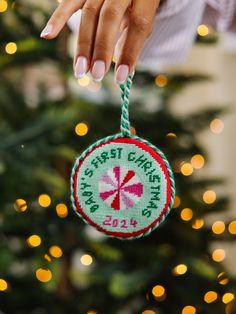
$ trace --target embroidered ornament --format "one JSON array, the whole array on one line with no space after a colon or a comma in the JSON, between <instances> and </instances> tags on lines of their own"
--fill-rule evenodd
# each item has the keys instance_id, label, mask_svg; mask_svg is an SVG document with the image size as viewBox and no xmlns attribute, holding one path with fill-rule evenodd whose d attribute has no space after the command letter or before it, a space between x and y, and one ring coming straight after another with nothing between
<instances>
[{"instance_id":1,"label":"embroidered ornament","mask_svg":"<svg viewBox=\"0 0 236 314\"><path fill-rule=\"evenodd\" d=\"M125 86L121 84L122 98L121 133L109 136L94 143L81 154L77 159L72 171L71 182L71 198L73 207L76 213L86 222L108 235L123 239L133 239L148 235L152 231L159 226L168 214L171 209L173 203L175 191L175 186L173 174L169 164L164 154L149 142L130 133L130 125L128 112L129 96L132 80L132 76L130 76Z\"/></svg>"}]
</instances>

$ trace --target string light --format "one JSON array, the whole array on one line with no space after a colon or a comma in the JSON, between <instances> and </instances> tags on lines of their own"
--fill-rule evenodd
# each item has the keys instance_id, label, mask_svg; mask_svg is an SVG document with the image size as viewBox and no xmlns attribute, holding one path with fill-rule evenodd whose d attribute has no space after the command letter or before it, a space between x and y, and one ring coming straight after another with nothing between
<instances>
[{"instance_id":1,"label":"string light","mask_svg":"<svg viewBox=\"0 0 236 314\"><path fill-rule=\"evenodd\" d=\"M195 314L196 312L196 311L195 307L188 305L190 306L185 306L182 311L182 314Z\"/></svg>"},{"instance_id":2,"label":"string light","mask_svg":"<svg viewBox=\"0 0 236 314\"><path fill-rule=\"evenodd\" d=\"M192 225L192 228L198 230L196 229L201 229L204 225L204 220L199 218L200 219L196 219Z\"/></svg>"},{"instance_id":3,"label":"string light","mask_svg":"<svg viewBox=\"0 0 236 314\"><path fill-rule=\"evenodd\" d=\"M88 125L86 123L80 122L82 123L78 123L75 128L75 131L77 135L82 136L86 135L88 132Z\"/></svg>"},{"instance_id":4,"label":"string light","mask_svg":"<svg viewBox=\"0 0 236 314\"><path fill-rule=\"evenodd\" d=\"M206 25L202 24L203 25L199 25L197 29L198 35L204 37L208 35L209 33L209 29Z\"/></svg>"},{"instance_id":5,"label":"string light","mask_svg":"<svg viewBox=\"0 0 236 314\"><path fill-rule=\"evenodd\" d=\"M209 191L205 191L203 194L203 201L207 204L211 204L215 202L216 198L216 193L212 190L207 190Z\"/></svg>"},{"instance_id":6,"label":"string light","mask_svg":"<svg viewBox=\"0 0 236 314\"><path fill-rule=\"evenodd\" d=\"M193 166L189 163L184 163L181 167L181 173L185 176L190 176L193 172Z\"/></svg>"},{"instance_id":7,"label":"string light","mask_svg":"<svg viewBox=\"0 0 236 314\"><path fill-rule=\"evenodd\" d=\"M52 278L52 272L48 269L44 269L40 268L36 270L36 278L41 282L47 282L51 280Z\"/></svg>"},{"instance_id":8,"label":"string light","mask_svg":"<svg viewBox=\"0 0 236 314\"><path fill-rule=\"evenodd\" d=\"M2 13L6 11L8 7L8 4L6 0L0 0L0 13Z\"/></svg>"},{"instance_id":9,"label":"string light","mask_svg":"<svg viewBox=\"0 0 236 314\"><path fill-rule=\"evenodd\" d=\"M93 310L90 310L86 313L89 314L97 314L97 312Z\"/></svg>"},{"instance_id":10,"label":"string light","mask_svg":"<svg viewBox=\"0 0 236 314\"><path fill-rule=\"evenodd\" d=\"M229 280L226 276L225 272L221 272L218 276L219 284L224 285L228 284L229 282Z\"/></svg>"},{"instance_id":11,"label":"string light","mask_svg":"<svg viewBox=\"0 0 236 314\"><path fill-rule=\"evenodd\" d=\"M234 235L236 234L236 221L233 221L229 224L228 228L229 232Z\"/></svg>"},{"instance_id":12,"label":"string light","mask_svg":"<svg viewBox=\"0 0 236 314\"><path fill-rule=\"evenodd\" d=\"M8 288L8 282L7 284L6 280L0 278L0 291L6 291Z\"/></svg>"},{"instance_id":13,"label":"string light","mask_svg":"<svg viewBox=\"0 0 236 314\"><path fill-rule=\"evenodd\" d=\"M199 154L195 154L197 155L192 156L191 160L191 164L193 168L197 169L201 169L204 166L205 160L203 156Z\"/></svg>"},{"instance_id":14,"label":"string light","mask_svg":"<svg viewBox=\"0 0 236 314\"><path fill-rule=\"evenodd\" d=\"M85 76L77 80L78 84L83 87L84 87L88 86L90 82L90 77L89 79L88 75L85 75Z\"/></svg>"},{"instance_id":15,"label":"string light","mask_svg":"<svg viewBox=\"0 0 236 314\"><path fill-rule=\"evenodd\" d=\"M17 199L14 204L14 206L13 204L15 210L18 212L25 212L27 209L27 204L25 200L23 199Z\"/></svg>"},{"instance_id":16,"label":"string light","mask_svg":"<svg viewBox=\"0 0 236 314\"><path fill-rule=\"evenodd\" d=\"M92 256L91 256L87 254L86 254L82 256L80 260L81 262L84 266L88 266L92 264L93 260Z\"/></svg>"},{"instance_id":17,"label":"string light","mask_svg":"<svg viewBox=\"0 0 236 314\"><path fill-rule=\"evenodd\" d=\"M178 208L180 206L181 202L181 201L180 197L176 195L174 198L173 208Z\"/></svg>"},{"instance_id":18,"label":"string light","mask_svg":"<svg viewBox=\"0 0 236 314\"><path fill-rule=\"evenodd\" d=\"M49 207L51 203L51 199L49 195L45 194L41 194L38 198L38 202L40 206L45 207Z\"/></svg>"},{"instance_id":19,"label":"string light","mask_svg":"<svg viewBox=\"0 0 236 314\"><path fill-rule=\"evenodd\" d=\"M33 235L29 237L29 239L28 237L26 241L29 246L33 248L33 247L37 247L41 244L41 240L40 236L36 235Z\"/></svg>"},{"instance_id":20,"label":"string light","mask_svg":"<svg viewBox=\"0 0 236 314\"><path fill-rule=\"evenodd\" d=\"M180 275L184 275L187 271L188 269L186 265L184 264L180 264L178 265L175 267L174 267L172 271L173 275L178 275L176 276Z\"/></svg>"},{"instance_id":21,"label":"string light","mask_svg":"<svg viewBox=\"0 0 236 314\"><path fill-rule=\"evenodd\" d=\"M221 262L225 259L225 255L226 255L224 250L222 249L217 249L213 251L212 255L212 259L216 262Z\"/></svg>"},{"instance_id":22,"label":"string light","mask_svg":"<svg viewBox=\"0 0 236 314\"><path fill-rule=\"evenodd\" d=\"M217 300L218 296L218 294L214 291L208 291L204 296L204 301L209 304L212 303Z\"/></svg>"},{"instance_id":23,"label":"string light","mask_svg":"<svg viewBox=\"0 0 236 314\"><path fill-rule=\"evenodd\" d=\"M162 74L158 75L155 79L155 84L159 87L165 87L168 83L168 79L166 75L163 75Z\"/></svg>"},{"instance_id":24,"label":"string light","mask_svg":"<svg viewBox=\"0 0 236 314\"><path fill-rule=\"evenodd\" d=\"M56 205L56 210L57 214L60 218L64 218L67 217L68 213L68 210L66 205L62 203Z\"/></svg>"},{"instance_id":25,"label":"string light","mask_svg":"<svg viewBox=\"0 0 236 314\"><path fill-rule=\"evenodd\" d=\"M51 262L51 257L47 254L44 255L45 260L48 260L46 261Z\"/></svg>"},{"instance_id":26,"label":"string light","mask_svg":"<svg viewBox=\"0 0 236 314\"><path fill-rule=\"evenodd\" d=\"M167 133L166 136L167 138L171 138L172 139L177 138L177 135L174 133Z\"/></svg>"},{"instance_id":27,"label":"string light","mask_svg":"<svg viewBox=\"0 0 236 314\"><path fill-rule=\"evenodd\" d=\"M141 313L144 314L155 314L157 313L152 310L147 309L149 310L145 310Z\"/></svg>"},{"instance_id":28,"label":"string light","mask_svg":"<svg viewBox=\"0 0 236 314\"><path fill-rule=\"evenodd\" d=\"M160 285L157 285L152 288L152 294L155 296L153 297L159 298L163 297L165 294L165 289L164 287Z\"/></svg>"},{"instance_id":29,"label":"string light","mask_svg":"<svg viewBox=\"0 0 236 314\"><path fill-rule=\"evenodd\" d=\"M210 126L211 131L216 134L220 134L224 129L224 124L222 120L218 119L215 119L211 121Z\"/></svg>"},{"instance_id":30,"label":"string light","mask_svg":"<svg viewBox=\"0 0 236 314\"><path fill-rule=\"evenodd\" d=\"M225 230L225 223L222 221L217 221L212 225L212 229L213 233L218 234L222 234Z\"/></svg>"},{"instance_id":31,"label":"string light","mask_svg":"<svg viewBox=\"0 0 236 314\"><path fill-rule=\"evenodd\" d=\"M193 211L189 208L185 208L181 211L180 216L181 214L181 219L185 221L188 221L192 219L193 215Z\"/></svg>"},{"instance_id":32,"label":"string light","mask_svg":"<svg viewBox=\"0 0 236 314\"><path fill-rule=\"evenodd\" d=\"M222 298L222 302L226 304L227 304L234 300L234 294L232 293L225 293Z\"/></svg>"},{"instance_id":33,"label":"string light","mask_svg":"<svg viewBox=\"0 0 236 314\"><path fill-rule=\"evenodd\" d=\"M60 258L63 254L63 253L62 249L58 246L51 246L49 250L50 255L55 258Z\"/></svg>"},{"instance_id":34,"label":"string light","mask_svg":"<svg viewBox=\"0 0 236 314\"><path fill-rule=\"evenodd\" d=\"M16 53L17 49L17 47L16 43L12 42L10 42L6 44L5 49L6 53L8 54L12 54Z\"/></svg>"}]
</instances>

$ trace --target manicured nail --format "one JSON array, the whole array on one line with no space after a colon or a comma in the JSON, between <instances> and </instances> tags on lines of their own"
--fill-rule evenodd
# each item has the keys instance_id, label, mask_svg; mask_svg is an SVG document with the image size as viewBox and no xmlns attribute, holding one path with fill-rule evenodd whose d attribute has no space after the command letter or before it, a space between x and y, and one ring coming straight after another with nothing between
<instances>
[{"instance_id":1,"label":"manicured nail","mask_svg":"<svg viewBox=\"0 0 236 314\"><path fill-rule=\"evenodd\" d=\"M51 31L52 33L52 28L53 28L51 24L50 24L46 25L46 26L43 30L40 35L41 39L43 36L43 38L49 35L50 35Z\"/></svg>"},{"instance_id":2,"label":"manicured nail","mask_svg":"<svg viewBox=\"0 0 236 314\"><path fill-rule=\"evenodd\" d=\"M81 78L86 74L88 67L88 65L87 58L83 56L79 56L75 65L74 73L76 78L80 79Z\"/></svg>"},{"instance_id":3,"label":"manicured nail","mask_svg":"<svg viewBox=\"0 0 236 314\"><path fill-rule=\"evenodd\" d=\"M101 81L103 79L105 72L105 62L100 60L96 60L98 61L95 61L93 66L92 69L91 74L94 81Z\"/></svg>"},{"instance_id":4,"label":"manicured nail","mask_svg":"<svg viewBox=\"0 0 236 314\"><path fill-rule=\"evenodd\" d=\"M116 82L119 84L123 84L127 79L129 74L129 67L127 65L121 64L118 68L115 75Z\"/></svg>"}]
</instances>

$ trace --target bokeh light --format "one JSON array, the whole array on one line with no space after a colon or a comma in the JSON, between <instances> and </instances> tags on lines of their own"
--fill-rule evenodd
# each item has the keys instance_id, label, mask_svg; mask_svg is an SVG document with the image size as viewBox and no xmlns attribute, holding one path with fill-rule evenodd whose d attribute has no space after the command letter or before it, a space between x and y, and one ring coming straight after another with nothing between
<instances>
[{"instance_id":1,"label":"bokeh light","mask_svg":"<svg viewBox=\"0 0 236 314\"><path fill-rule=\"evenodd\" d=\"M33 247L37 247L41 244L41 240L40 236L36 235L30 235L32 236L28 237L26 241L29 246L33 248Z\"/></svg>"},{"instance_id":2,"label":"bokeh light","mask_svg":"<svg viewBox=\"0 0 236 314\"><path fill-rule=\"evenodd\" d=\"M51 203L51 199L49 195L45 194L41 194L38 198L38 202L40 206L45 207L49 207Z\"/></svg>"},{"instance_id":3,"label":"bokeh light","mask_svg":"<svg viewBox=\"0 0 236 314\"><path fill-rule=\"evenodd\" d=\"M130 129L132 135L136 135L137 133L135 127L132 126Z\"/></svg>"},{"instance_id":4,"label":"bokeh light","mask_svg":"<svg viewBox=\"0 0 236 314\"><path fill-rule=\"evenodd\" d=\"M229 280L226 275L225 272L221 272L218 276L218 280L219 284L224 285L228 284L229 282Z\"/></svg>"},{"instance_id":5,"label":"bokeh light","mask_svg":"<svg viewBox=\"0 0 236 314\"><path fill-rule=\"evenodd\" d=\"M178 265L175 267L174 267L172 271L173 275L178 275L176 276L180 275L184 275L187 271L188 269L186 265L184 264L180 264Z\"/></svg>"},{"instance_id":6,"label":"bokeh light","mask_svg":"<svg viewBox=\"0 0 236 314\"><path fill-rule=\"evenodd\" d=\"M196 229L201 229L204 225L204 220L200 218L199 218L195 220L192 225L192 228L198 230Z\"/></svg>"},{"instance_id":7,"label":"bokeh light","mask_svg":"<svg viewBox=\"0 0 236 314\"><path fill-rule=\"evenodd\" d=\"M190 305L186 306L185 306L182 311L182 314L195 314L196 312L196 308Z\"/></svg>"},{"instance_id":8,"label":"bokeh light","mask_svg":"<svg viewBox=\"0 0 236 314\"><path fill-rule=\"evenodd\" d=\"M158 314L154 311L149 309L145 310L141 313L144 314Z\"/></svg>"},{"instance_id":9,"label":"bokeh light","mask_svg":"<svg viewBox=\"0 0 236 314\"><path fill-rule=\"evenodd\" d=\"M88 266L92 264L93 260L92 256L91 256L88 254L84 254L81 258L80 260L81 262L84 266Z\"/></svg>"},{"instance_id":10,"label":"bokeh light","mask_svg":"<svg viewBox=\"0 0 236 314\"><path fill-rule=\"evenodd\" d=\"M6 291L8 288L8 284L6 280L0 278L0 291Z\"/></svg>"},{"instance_id":11,"label":"bokeh light","mask_svg":"<svg viewBox=\"0 0 236 314\"><path fill-rule=\"evenodd\" d=\"M57 214L60 218L64 218L68 216L68 210L66 205L62 203L56 205L56 210Z\"/></svg>"},{"instance_id":12,"label":"bokeh light","mask_svg":"<svg viewBox=\"0 0 236 314\"><path fill-rule=\"evenodd\" d=\"M40 268L36 270L36 278L41 282L47 282L51 280L52 278L52 272L48 269L47 269Z\"/></svg>"},{"instance_id":13,"label":"bokeh light","mask_svg":"<svg viewBox=\"0 0 236 314\"><path fill-rule=\"evenodd\" d=\"M88 132L88 125L86 123L82 122L80 123L78 123L75 128L75 131L78 136L83 136L87 134Z\"/></svg>"},{"instance_id":14,"label":"bokeh light","mask_svg":"<svg viewBox=\"0 0 236 314\"><path fill-rule=\"evenodd\" d=\"M25 200L23 199L17 199L14 204L14 206L13 204L15 210L18 212L25 212L27 209L27 204Z\"/></svg>"},{"instance_id":15,"label":"bokeh light","mask_svg":"<svg viewBox=\"0 0 236 314\"><path fill-rule=\"evenodd\" d=\"M161 74L157 76L156 76L155 80L155 84L159 87L165 87L168 83L168 79L166 75Z\"/></svg>"},{"instance_id":16,"label":"bokeh light","mask_svg":"<svg viewBox=\"0 0 236 314\"><path fill-rule=\"evenodd\" d=\"M187 221L191 220L193 216L193 211L189 208L185 208L181 211L180 215L182 220Z\"/></svg>"},{"instance_id":17,"label":"bokeh light","mask_svg":"<svg viewBox=\"0 0 236 314\"><path fill-rule=\"evenodd\" d=\"M210 126L211 131L216 134L220 134L224 129L224 124L222 120L218 119L215 119L211 121Z\"/></svg>"},{"instance_id":18,"label":"bokeh light","mask_svg":"<svg viewBox=\"0 0 236 314\"><path fill-rule=\"evenodd\" d=\"M233 221L229 224L228 228L229 232L234 235L236 234L236 221Z\"/></svg>"},{"instance_id":19,"label":"bokeh light","mask_svg":"<svg viewBox=\"0 0 236 314\"><path fill-rule=\"evenodd\" d=\"M6 11L8 7L8 4L6 0L0 0L0 13L2 13Z\"/></svg>"},{"instance_id":20,"label":"bokeh light","mask_svg":"<svg viewBox=\"0 0 236 314\"><path fill-rule=\"evenodd\" d=\"M160 285L157 285L152 288L152 294L155 296L153 297L159 298L163 297L165 293L165 289L164 287Z\"/></svg>"},{"instance_id":21,"label":"bokeh light","mask_svg":"<svg viewBox=\"0 0 236 314\"><path fill-rule=\"evenodd\" d=\"M204 166L205 160L203 156L199 154L195 154L197 155L192 156L191 160L191 164L193 168L197 169L201 169Z\"/></svg>"},{"instance_id":22,"label":"bokeh light","mask_svg":"<svg viewBox=\"0 0 236 314\"><path fill-rule=\"evenodd\" d=\"M51 257L47 254L44 255L45 260L48 260L46 261L51 262Z\"/></svg>"},{"instance_id":23,"label":"bokeh light","mask_svg":"<svg viewBox=\"0 0 236 314\"><path fill-rule=\"evenodd\" d=\"M49 250L50 255L55 258L60 258L63 254L63 253L62 249L58 246L51 246Z\"/></svg>"},{"instance_id":24,"label":"bokeh light","mask_svg":"<svg viewBox=\"0 0 236 314\"><path fill-rule=\"evenodd\" d=\"M172 139L177 138L177 135L175 133L169 132L171 133L167 133L166 136L168 138Z\"/></svg>"},{"instance_id":25,"label":"bokeh light","mask_svg":"<svg viewBox=\"0 0 236 314\"><path fill-rule=\"evenodd\" d=\"M204 296L204 301L207 303L211 303L217 300L218 296L218 294L214 291L208 291Z\"/></svg>"},{"instance_id":26,"label":"bokeh light","mask_svg":"<svg viewBox=\"0 0 236 314\"><path fill-rule=\"evenodd\" d=\"M90 82L90 79L88 75L85 75L85 76L77 80L79 85L83 87L88 86Z\"/></svg>"},{"instance_id":27,"label":"bokeh light","mask_svg":"<svg viewBox=\"0 0 236 314\"><path fill-rule=\"evenodd\" d=\"M12 54L16 53L17 49L17 47L16 43L12 42L10 42L6 44L5 49L6 53L8 54Z\"/></svg>"},{"instance_id":28,"label":"bokeh light","mask_svg":"<svg viewBox=\"0 0 236 314\"><path fill-rule=\"evenodd\" d=\"M225 258L226 255L224 250L222 249L217 249L213 251L212 255L212 259L216 262L222 262Z\"/></svg>"},{"instance_id":29,"label":"bokeh light","mask_svg":"<svg viewBox=\"0 0 236 314\"><path fill-rule=\"evenodd\" d=\"M209 29L207 25L202 24L198 26L197 31L198 35L204 37L208 35L209 33Z\"/></svg>"},{"instance_id":30,"label":"bokeh light","mask_svg":"<svg viewBox=\"0 0 236 314\"><path fill-rule=\"evenodd\" d=\"M181 202L181 200L179 196L177 194L174 198L174 202L172 207L174 208L178 208L180 206Z\"/></svg>"},{"instance_id":31,"label":"bokeh light","mask_svg":"<svg viewBox=\"0 0 236 314\"><path fill-rule=\"evenodd\" d=\"M234 299L234 294L232 293L227 292L229 293L225 293L222 298L222 302L226 304L227 304L233 301Z\"/></svg>"},{"instance_id":32,"label":"bokeh light","mask_svg":"<svg viewBox=\"0 0 236 314\"><path fill-rule=\"evenodd\" d=\"M215 191L211 190L207 190L209 191L205 191L203 194L203 200L206 204L210 204L214 203L216 199L216 195Z\"/></svg>"},{"instance_id":33,"label":"bokeh light","mask_svg":"<svg viewBox=\"0 0 236 314\"><path fill-rule=\"evenodd\" d=\"M213 223L212 228L212 232L216 234L222 234L225 230L225 223L222 221L217 221Z\"/></svg>"},{"instance_id":34,"label":"bokeh light","mask_svg":"<svg viewBox=\"0 0 236 314\"><path fill-rule=\"evenodd\" d=\"M181 167L181 173L185 176L190 176L193 172L193 166L189 163L184 163Z\"/></svg>"}]
</instances>

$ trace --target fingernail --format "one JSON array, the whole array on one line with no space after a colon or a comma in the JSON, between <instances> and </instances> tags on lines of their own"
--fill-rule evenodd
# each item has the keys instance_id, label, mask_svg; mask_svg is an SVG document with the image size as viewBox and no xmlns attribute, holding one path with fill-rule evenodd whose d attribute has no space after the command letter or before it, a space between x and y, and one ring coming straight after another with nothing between
<instances>
[{"instance_id":1,"label":"fingernail","mask_svg":"<svg viewBox=\"0 0 236 314\"><path fill-rule=\"evenodd\" d=\"M122 84L127 80L129 72L129 67L126 65L123 64L119 66L116 72L115 77L116 81L118 84Z\"/></svg>"},{"instance_id":2,"label":"fingernail","mask_svg":"<svg viewBox=\"0 0 236 314\"><path fill-rule=\"evenodd\" d=\"M83 56L79 56L75 65L75 71L74 69L75 75L75 77L79 79L83 77L86 74L88 66L87 58Z\"/></svg>"},{"instance_id":3,"label":"fingernail","mask_svg":"<svg viewBox=\"0 0 236 314\"><path fill-rule=\"evenodd\" d=\"M51 33L52 32L52 28L53 28L51 24L50 24L46 25L46 26L43 30L40 35L41 39L43 37L45 37Z\"/></svg>"},{"instance_id":4,"label":"fingernail","mask_svg":"<svg viewBox=\"0 0 236 314\"><path fill-rule=\"evenodd\" d=\"M103 79L105 72L105 62L100 60L96 60L98 61L95 61L93 66L92 69L91 74L95 82L96 81L101 81Z\"/></svg>"}]
</instances>

